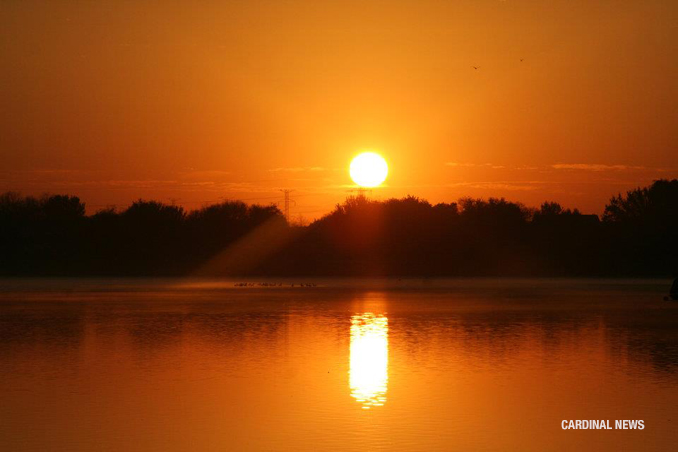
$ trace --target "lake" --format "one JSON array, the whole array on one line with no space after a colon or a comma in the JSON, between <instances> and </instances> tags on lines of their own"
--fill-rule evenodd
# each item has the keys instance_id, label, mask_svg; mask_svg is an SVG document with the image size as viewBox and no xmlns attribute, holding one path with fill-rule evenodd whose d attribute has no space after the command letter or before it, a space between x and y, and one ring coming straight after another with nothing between
<instances>
[{"instance_id":1,"label":"lake","mask_svg":"<svg viewBox=\"0 0 678 452\"><path fill-rule=\"evenodd\" d=\"M673 450L678 439L678 303L663 301L671 281L661 280L522 280L472 279L450 280L250 280L21 279L0 281L0 447L9 451L75 451L378 450ZM644 430L562 430L562 420L611 420L644 420Z\"/></svg>"}]
</instances>

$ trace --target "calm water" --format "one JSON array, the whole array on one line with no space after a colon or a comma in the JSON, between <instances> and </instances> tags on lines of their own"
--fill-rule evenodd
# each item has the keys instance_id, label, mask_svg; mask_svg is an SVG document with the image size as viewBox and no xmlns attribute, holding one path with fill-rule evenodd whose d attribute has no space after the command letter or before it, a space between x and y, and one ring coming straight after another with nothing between
<instances>
[{"instance_id":1,"label":"calm water","mask_svg":"<svg viewBox=\"0 0 678 452\"><path fill-rule=\"evenodd\" d=\"M669 281L473 280L449 281L313 281L318 287L266 287L233 287L233 282L161 280L17 280L0 282L0 450L16 451L422 450L674 450L678 437L678 306L662 300ZM562 419L644 419L645 430L561 430Z\"/></svg>"}]
</instances>

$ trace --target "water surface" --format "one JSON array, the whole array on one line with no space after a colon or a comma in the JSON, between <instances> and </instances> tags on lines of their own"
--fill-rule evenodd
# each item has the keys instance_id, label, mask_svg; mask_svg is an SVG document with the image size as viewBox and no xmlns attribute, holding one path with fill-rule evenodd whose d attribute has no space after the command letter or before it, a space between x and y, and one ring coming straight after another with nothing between
<instances>
[{"instance_id":1,"label":"water surface","mask_svg":"<svg viewBox=\"0 0 678 452\"><path fill-rule=\"evenodd\" d=\"M671 450L678 439L678 304L662 301L668 281L536 280L475 280L358 280L312 281L252 280L250 286L234 288L234 281L160 280L6 280L0 282L0 440L5 451L41 451L408 450ZM561 421L566 419L644 419L646 428L641 431L562 431ZM279 287L260 287L256 282L283 284Z\"/></svg>"}]
</instances>

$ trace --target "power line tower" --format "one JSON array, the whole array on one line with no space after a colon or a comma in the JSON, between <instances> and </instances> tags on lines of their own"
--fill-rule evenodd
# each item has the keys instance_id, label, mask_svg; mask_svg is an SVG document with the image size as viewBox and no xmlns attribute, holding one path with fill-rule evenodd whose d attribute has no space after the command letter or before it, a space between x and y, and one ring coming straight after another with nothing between
<instances>
[{"instance_id":1,"label":"power line tower","mask_svg":"<svg viewBox=\"0 0 678 452\"><path fill-rule=\"evenodd\" d=\"M280 189L280 191L284 193L284 216L289 223L290 219L290 193L295 190L287 189Z\"/></svg>"},{"instance_id":2,"label":"power line tower","mask_svg":"<svg viewBox=\"0 0 678 452\"><path fill-rule=\"evenodd\" d=\"M349 189L348 192L351 193L357 193L357 197L363 198L367 198L367 197L372 195L373 191L372 189L363 187L356 187L358 188Z\"/></svg>"}]
</instances>

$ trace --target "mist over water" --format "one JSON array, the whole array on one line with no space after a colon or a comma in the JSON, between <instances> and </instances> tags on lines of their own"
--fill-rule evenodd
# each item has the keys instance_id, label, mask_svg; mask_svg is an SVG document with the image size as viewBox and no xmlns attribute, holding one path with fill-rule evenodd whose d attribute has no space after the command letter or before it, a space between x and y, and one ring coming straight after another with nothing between
<instances>
[{"instance_id":1,"label":"mist over water","mask_svg":"<svg viewBox=\"0 0 678 452\"><path fill-rule=\"evenodd\" d=\"M508 280L486 279L434 280L312 280L316 287L299 287L299 281L275 279L282 287L258 287L253 279L253 286L234 287L235 280L97 279L47 280L0 280L0 438L6 450L23 451L346 450L668 450L678 441L676 407L678 403L678 305L661 300L671 282L658 280ZM567 419L644 419L643 431L561 430L561 421Z\"/></svg>"}]
</instances>

